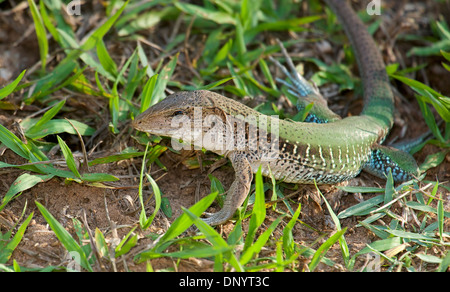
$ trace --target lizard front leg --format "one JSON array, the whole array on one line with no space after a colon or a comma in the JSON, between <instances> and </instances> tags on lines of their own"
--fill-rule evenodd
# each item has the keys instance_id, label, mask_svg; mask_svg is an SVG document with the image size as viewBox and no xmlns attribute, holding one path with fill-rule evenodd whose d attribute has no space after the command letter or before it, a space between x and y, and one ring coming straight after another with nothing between
<instances>
[{"instance_id":1,"label":"lizard front leg","mask_svg":"<svg viewBox=\"0 0 450 292\"><path fill-rule=\"evenodd\" d=\"M233 216L236 211L244 202L250 190L253 174L250 164L246 157L245 153L237 151L233 151L228 156L232 163L235 173L235 179L227 193L227 195L222 209L218 212L213 214L210 217L202 219L211 226L222 224L229 220Z\"/></svg>"}]
</instances>

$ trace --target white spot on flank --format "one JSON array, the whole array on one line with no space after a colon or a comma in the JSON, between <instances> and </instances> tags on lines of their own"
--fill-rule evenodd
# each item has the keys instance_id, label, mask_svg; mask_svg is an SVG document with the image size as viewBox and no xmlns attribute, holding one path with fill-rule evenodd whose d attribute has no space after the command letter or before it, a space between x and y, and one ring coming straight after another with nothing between
<instances>
[{"instance_id":1,"label":"white spot on flank","mask_svg":"<svg viewBox=\"0 0 450 292\"><path fill-rule=\"evenodd\" d=\"M322 148L319 144L319 155L322 161L322 165L325 166L327 165L326 161L323 156L322 149Z\"/></svg>"}]
</instances>

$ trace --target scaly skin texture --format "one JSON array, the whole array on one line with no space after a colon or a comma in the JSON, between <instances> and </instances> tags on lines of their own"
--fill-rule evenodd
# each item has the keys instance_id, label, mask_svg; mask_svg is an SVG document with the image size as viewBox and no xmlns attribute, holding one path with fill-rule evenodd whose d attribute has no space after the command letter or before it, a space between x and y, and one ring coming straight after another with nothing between
<instances>
[{"instance_id":1,"label":"scaly skin texture","mask_svg":"<svg viewBox=\"0 0 450 292\"><path fill-rule=\"evenodd\" d=\"M325 123L308 123L285 120L266 116L236 101L212 92L206 91L179 92L169 96L137 117L133 124L136 129L158 135L178 138L184 133L183 139L197 147L201 147L229 158L236 172L235 180L229 190L222 210L204 220L211 225L221 224L229 220L245 199L250 189L253 174L261 167L263 175L269 176L271 172L276 179L294 183L336 183L355 177L364 167L368 167L375 175L383 176L390 169L398 180L410 178L410 174L402 169L391 157L404 157L397 154L396 150L379 145L385 138L393 123L393 98L382 58L365 27L346 2L337 0L326 1L337 14L346 31L355 51L364 86L364 108L360 116L354 116L340 119L328 110L324 110L327 104L315 90L304 100L317 100L318 108L313 108L312 113L318 115L324 113L329 116L318 117L318 120L331 120ZM407 156L406 160L414 171L417 167ZM186 120L176 120L182 116ZM395 154L389 157L386 154Z\"/></svg>"},{"instance_id":2,"label":"scaly skin texture","mask_svg":"<svg viewBox=\"0 0 450 292\"><path fill-rule=\"evenodd\" d=\"M364 88L364 108L361 114L362 118L365 115L375 118L375 122L384 130L384 137L391 128L393 124L394 100L383 60L379 51L372 37L369 35L365 26L350 7L347 1L339 0L325 0L334 11L342 24L351 43L355 54Z\"/></svg>"}]
</instances>

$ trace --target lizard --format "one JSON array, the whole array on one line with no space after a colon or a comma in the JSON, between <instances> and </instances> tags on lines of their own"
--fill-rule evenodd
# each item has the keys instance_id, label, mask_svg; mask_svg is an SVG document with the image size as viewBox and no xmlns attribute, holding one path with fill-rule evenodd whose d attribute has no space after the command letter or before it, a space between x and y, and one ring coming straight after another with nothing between
<instances>
[{"instance_id":1,"label":"lizard","mask_svg":"<svg viewBox=\"0 0 450 292\"><path fill-rule=\"evenodd\" d=\"M203 220L211 225L219 225L228 221L243 203L249 193L253 176L260 167L262 175L270 176L288 183L309 184L333 184L348 180L358 175L363 169L384 179L390 171L395 182L412 179L420 173L413 157L405 151L382 144L393 125L394 107L394 98L381 54L365 26L346 1L338 0L325 0L337 16L345 31L354 51L363 85L363 96L364 106L359 116L351 116L343 118L331 111L317 88L308 82L297 72L285 50L281 45L289 70L277 61L274 62L288 76L290 92L298 96L297 108L302 111L308 104L314 103L304 122L299 122L265 115L235 100L207 90L184 91L171 94L136 117L131 125L137 130L161 136L172 137L172 143L181 139L186 143L214 152L229 159L235 171L235 178L228 191L222 209Z\"/></svg>"}]
</instances>

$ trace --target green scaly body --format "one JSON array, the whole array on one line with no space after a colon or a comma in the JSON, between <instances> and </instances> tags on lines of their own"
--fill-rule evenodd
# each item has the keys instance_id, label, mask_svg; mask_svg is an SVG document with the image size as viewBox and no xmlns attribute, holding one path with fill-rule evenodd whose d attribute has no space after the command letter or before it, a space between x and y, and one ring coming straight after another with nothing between
<instances>
[{"instance_id":1,"label":"green scaly body","mask_svg":"<svg viewBox=\"0 0 450 292\"><path fill-rule=\"evenodd\" d=\"M230 158L236 173L236 177L229 191L222 210L203 220L212 225L222 224L228 220L245 199L250 189L253 174L261 167L263 175L269 176L270 172L278 179L293 183L334 183L344 181L356 176L364 168L370 172L379 176L385 176L388 171L392 171L395 180L405 180L416 174L417 166L412 158L408 154L386 146L380 146L393 124L394 102L383 60L373 40L368 33L364 25L350 7L346 1L336 0L327 0L328 5L334 10L343 26L352 44L358 63L364 88L364 107L360 116L353 116L342 119L329 110L320 94L306 85L306 91L303 97L299 97L299 108L303 107L313 100L315 104L310 113L311 120L322 121L318 123L295 122L266 116L236 101L212 92L206 91L179 92L168 97L136 118L133 125L136 129L159 135L174 137L175 129L171 121L176 116L180 114L188 116L195 126L194 108L202 108L203 118L209 114L220 116L225 121L227 116L246 124L245 138L249 140L245 147L238 149L216 149L216 143L197 145ZM275 153L258 147L257 140L264 136L269 137L270 145L277 145ZM230 137L224 136L225 128L203 127L203 133L213 133L217 136L223 135L223 141ZM234 130L234 147L242 146L241 136ZM262 120L267 120L269 125L278 125L278 127L268 126L266 132L261 125ZM256 121L250 122L245 119L250 116L256 117ZM258 131L258 135L250 138L252 131ZM297 88L304 86L300 80ZM276 137L272 136L276 128ZM195 145L195 141L190 142Z\"/></svg>"}]
</instances>

